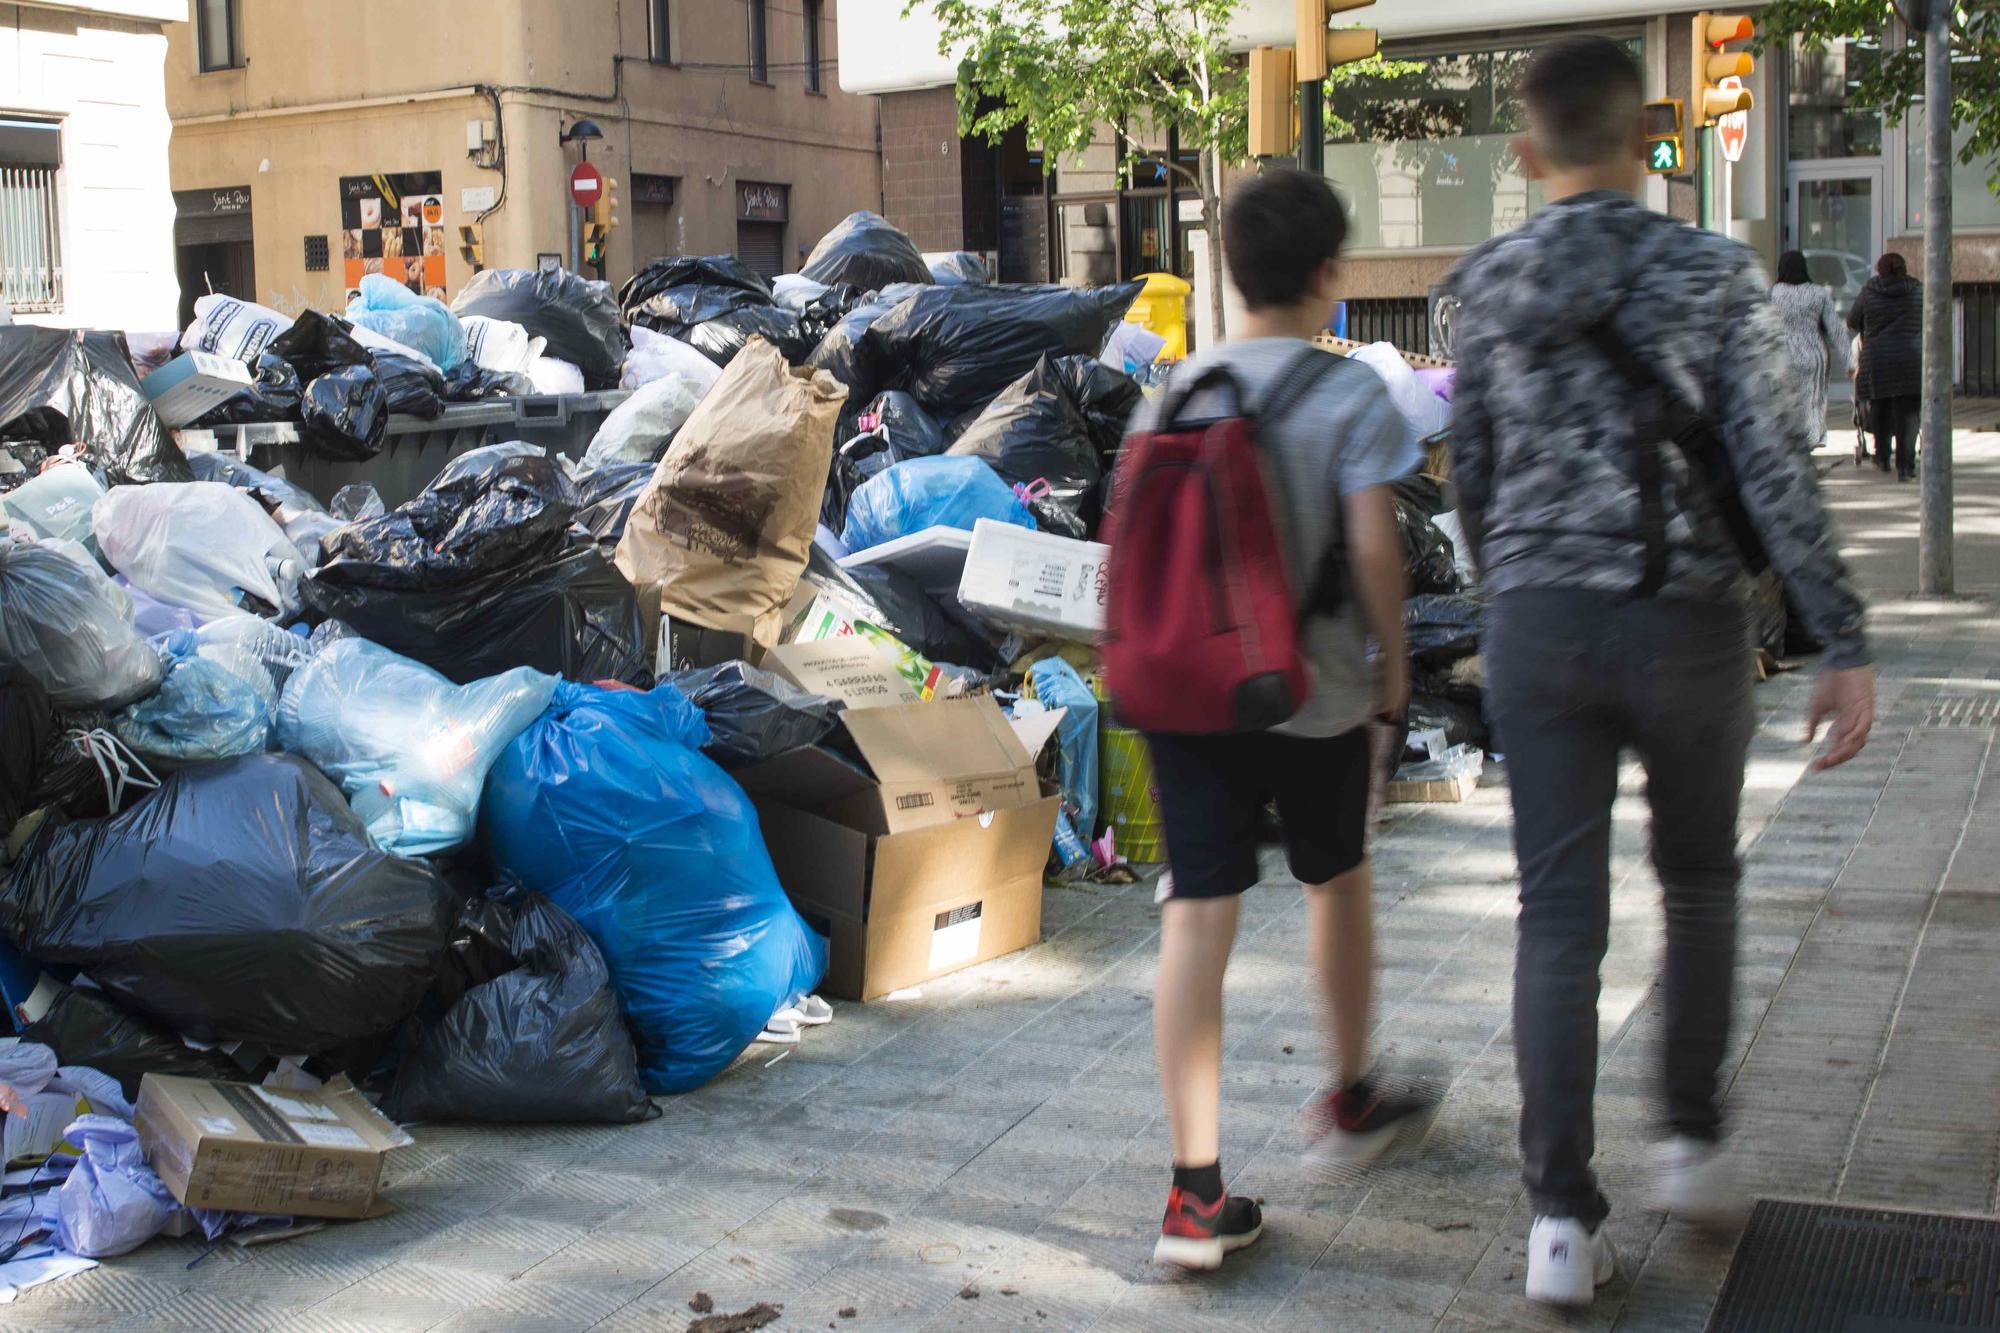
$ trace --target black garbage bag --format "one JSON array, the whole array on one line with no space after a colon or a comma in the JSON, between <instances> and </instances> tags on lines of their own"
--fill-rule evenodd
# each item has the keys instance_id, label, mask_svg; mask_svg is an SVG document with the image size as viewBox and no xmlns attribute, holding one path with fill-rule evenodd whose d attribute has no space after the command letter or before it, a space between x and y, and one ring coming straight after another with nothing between
<instances>
[{"instance_id":1,"label":"black garbage bag","mask_svg":"<svg viewBox=\"0 0 2000 1333\"><path fill-rule=\"evenodd\" d=\"M339 316L308 309L268 344L267 351L290 363L301 384L309 386L318 378L334 370L350 367L372 367L372 353L353 336L353 325Z\"/></svg>"},{"instance_id":2,"label":"black garbage bag","mask_svg":"<svg viewBox=\"0 0 2000 1333\"><path fill-rule=\"evenodd\" d=\"M388 397L374 370L364 364L331 369L308 383L301 411L301 439L308 449L327 459L360 463L378 455L383 447L389 412Z\"/></svg>"},{"instance_id":3,"label":"black garbage bag","mask_svg":"<svg viewBox=\"0 0 2000 1333\"><path fill-rule=\"evenodd\" d=\"M960 251L947 254L928 264L932 282L938 285L986 284L992 280L984 262L979 256L968 252Z\"/></svg>"},{"instance_id":4,"label":"black garbage bag","mask_svg":"<svg viewBox=\"0 0 2000 1333\"><path fill-rule=\"evenodd\" d=\"M101 991L60 986L44 1015L21 1030L22 1040L50 1046L61 1065L91 1067L118 1081L127 1100L136 1100L142 1077L147 1073L215 1080L242 1081L248 1072L218 1049L196 1050L167 1028L125 1008Z\"/></svg>"},{"instance_id":5,"label":"black garbage bag","mask_svg":"<svg viewBox=\"0 0 2000 1333\"><path fill-rule=\"evenodd\" d=\"M1030 507L1043 530L1081 539L1094 534L1101 518L1101 494L1108 463L1122 439L1124 424L1142 395L1130 378L1084 355L1057 357L1044 354L1028 373L1011 384L973 420L948 452L984 458L1008 482L1029 486Z\"/></svg>"},{"instance_id":6,"label":"black garbage bag","mask_svg":"<svg viewBox=\"0 0 2000 1333\"><path fill-rule=\"evenodd\" d=\"M853 493L864 484L896 463L925 455L909 451L902 441L914 435L918 436L920 445L942 444L942 431L934 431L935 439L924 439L918 431L906 429L900 433L876 423L865 432L850 439L835 451L830 467L829 485L823 500L821 520L835 534L844 534ZM865 427L878 420L872 410L859 419ZM894 397L910 402L907 396L891 392L878 400ZM923 411L911 402L910 410L917 413Z\"/></svg>"},{"instance_id":7,"label":"black garbage bag","mask_svg":"<svg viewBox=\"0 0 2000 1333\"><path fill-rule=\"evenodd\" d=\"M43 826L0 894L0 931L44 964L76 965L123 1006L203 1042L246 1041L271 1050L310 1054L383 1031L409 1017L432 984L450 937L454 908L448 889L428 865L379 851L337 787L304 759L284 754L258 754L190 767L168 778L158 792L111 819Z\"/></svg>"},{"instance_id":8,"label":"black garbage bag","mask_svg":"<svg viewBox=\"0 0 2000 1333\"><path fill-rule=\"evenodd\" d=\"M900 459L934 455L944 453L948 444L943 427L907 393L891 390L876 396L866 409L861 423L863 430L880 431L893 446Z\"/></svg>"},{"instance_id":9,"label":"black garbage bag","mask_svg":"<svg viewBox=\"0 0 2000 1333\"><path fill-rule=\"evenodd\" d=\"M863 566L846 571L816 544L811 548L802 578L829 593L848 608L853 616L878 626L935 662L967 667L982 673L995 671L1002 663L990 631L953 598L933 598L912 577L885 566Z\"/></svg>"},{"instance_id":10,"label":"black garbage bag","mask_svg":"<svg viewBox=\"0 0 2000 1333\"><path fill-rule=\"evenodd\" d=\"M449 402L470 402L496 397L521 397L536 396L537 390L532 380L524 374L486 369L467 359L444 376L444 398Z\"/></svg>"},{"instance_id":11,"label":"black garbage bag","mask_svg":"<svg viewBox=\"0 0 2000 1333\"><path fill-rule=\"evenodd\" d=\"M82 445L87 461L115 484L192 481L189 465L142 391L123 334L8 325L0 327L0 439L36 441L50 453L73 442Z\"/></svg>"},{"instance_id":12,"label":"black garbage bag","mask_svg":"<svg viewBox=\"0 0 2000 1333\"><path fill-rule=\"evenodd\" d=\"M1446 483L1441 479L1421 472L1398 479L1392 487L1397 498L1410 505L1426 518L1433 518L1454 508L1455 502L1446 495Z\"/></svg>"},{"instance_id":13,"label":"black garbage bag","mask_svg":"<svg viewBox=\"0 0 2000 1333\"><path fill-rule=\"evenodd\" d=\"M748 308L776 308L767 288L747 288L733 285L689 284L660 289L638 303L622 307L622 312L628 322L683 337L681 330Z\"/></svg>"},{"instance_id":14,"label":"black garbage bag","mask_svg":"<svg viewBox=\"0 0 2000 1333\"><path fill-rule=\"evenodd\" d=\"M561 464L543 455L489 446L454 459L422 492L394 511L346 526L325 543L325 560L311 581L319 584L414 589L452 586L558 549L580 505L577 491Z\"/></svg>"},{"instance_id":15,"label":"black garbage bag","mask_svg":"<svg viewBox=\"0 0 2000 1333\"><path fill-rule=\"evenodd\" d=\"M41 766L56 728L54 709L41 685L18 666L0 664L0 845L18 820L29 811Z\"/></svg>"},{"instance_id":16,"label":"black garbage bag","mask_svg":"<svg viewBox=\"0 0 2000 1333\"><path fill-rule=\"evenodd\" d=\"M510 947L521 966L468 990L438 1021L423 1025L398 1068L383 1108L397 1120L452 1120L506 1123L633 1123L659 1114L640 1083L636 1052L622 1018L603 957L588 934L572 918L538 893L524 896L515 915Z\"/></svg>"},{"instance_id":17,"label":"black garbage bag","mask_svg":"<svg viewBox=\"0 0 2000 1333\"><path fill-rule=\"evenodd\" d=\"M831 287L820 295L795 307L785 306L798 315L802 337L809 343L808 354L855 308L863 303L866 298L860 290L851 285L843 284Z\"/></svg>"},{"instance_id":18,"label":"black garbage bag","mask_svg":"<svg viewBox=\"0 0 2000 1333\"><path fill-rule=\"evenodd\" d=\"M679 689L705 714L712 737L702 750L726 769L736 769L816 744L835 729L843 707L834 700L804 691L777 676L737 660L706 668L672 673L665 680Z\"/></svg>"},{"instance_id":19,"label":"black garbage bag","mask_svg":"<svg viewBox=\"0 0 2000 1333\"><path fill-rule=\"evenodd\" d=\"M1467 744L1482 750L1490 749L1490 735L1479 692L1476 687L1459 687L1420 681L1412 691L1407 717L1410 733L1430 729L1443 730L1449 745Z\"/></svg>"},{"instance_id":20,"label":"black garbage bag","mask_svg":"<svg viewBox=\"0 0 2000 1333\"><path fill-rule=\"evenodd\" d=\"M1448 594L1460 592L1465 586L1456 566L1454 544L1421 509L1398 494L1393 499L1396 521L1401 538L1412 592L1416 594Z\"/></svg>"},{"instance_id":21,"label":"black garbage bag","mask_svg":"<svg viewBox=\"0 0 2000 1333\"><path fill-rule=\"evenodd\" d=\"M867 349L858 361L884 378L869 386L866 397L883 388L903 388L935 416L954 416L983 406L1015 380L1031 371L1044 354L1094 354L1141 290L1142 283L1133 282L1093 289L1006 285L931 287L920 291L870 323L862 339Z\"/></svg>"},{"instance_id":22,"label":"black garbage bag","mask_svg":"<svg viewBox=\"0 0 2000 1333\"><path fill-rule=\"evenodd\" d=\"M257 355L252 385L197 419L193 424L200 428L246 423L297 420L304 392L298 375L289 362L266 349Z\"/></svg>"},{"instance_id":23,"label":"black garbage bag","mask_svg":"<svg viewBox=\"0 0 2000 1333\"><path fill-rule=\"evenodd\" d=\"M463 900L434 994L444 1009L454 1005L469 990L513 970L521 964L510 949L515 915L501 902L489 897L474 897ZM472 873L472 867L464 862L452 863L441 858L432 862L455 889L460 878Z\"/></svg>"},{"instance_id":24,"label":"black garbage bag","mask_svg":"<svg viewBox=\"0 0 2000 1333\"><path fill-rule=\"evenodd\" d=\"M801 364L813 351L815 345L804 336L799 316L774 306L748 305L697 324L670 327L662 330L688 343L717 364L727 366L753 337L761 337L772 343L791 365Z\"/></svg>"},{"instance_id":25,"label":"black garbage bag","mask_svg":"<svg viewBox=\"0 0 2000 1333\"><path fill-rule=\"evenodd\" d=\"M574 521L593 536L607 555L612 554L623 533L632 508L654 474L657 465L651 463L624 463L601 467L576 480L580 505Z\"/></svg>"},{"instance_id":26,"label":"black garbage bag","mask_svg":"<svg viewBox=\"0 0 2000 1333\"><path fill-rule=\"evenodd\" d=\"M732 289L761 298L764 303L772 301L772 289L769 283L732 254L704 256L665 256L651 261L624 283L618 292L618 308L628 323L640 322L636 313L654 298L677 288L711 288Z\"/></svg>"},{"instance_id":27,"label":"black garbage bag","mask_svg":"<svg viewBox=\"0 0 2000 1333\"><path fill-rule=\"evenodd\" d=\"M583 682L614 680L643 687L651 683L650 656L645 650L636 593L593 539L579 538L575 545L529 550L494 569L453 583L399 585L307 579L300 588L307 607L319 617L344 621L354 632L464 684L523 665Z\"/></svg>"},{"instance_id":28,"label":"black garbage bag","mask_svg":"<svg viewBox=\"0 0 2000 1333\"><path fill-rule=\"evenodd\" d=\"M546 355L578 365L590 389L616 388L628 346L620 326L617 300L607 283L587 280L562 270L521 270L489 269L476 274L452 302L452 312L462 318L476 315L515 322L547 341Z\"/></svg>"},{"instance_id":29,"label":"black garbage bag","mask_svg":"<svg viewBox=\"0 0 2000 1333\"><path fill-rule=\"evenodd\" d=\"M111 730L111 717L104 712L88 711L58 712L35 772L35 783L24 807L30 811L47 807L73 819L96 819L128 809L151 789L139 765L144 764ZM139 782L124 781L127 774L139 778Z\"/></svg>"},{"instance_id":30,"label":"black garbage bag","mask_svg":"<svg viewBox=\"0 0 2000 1333\"><path fill-rule=\"evenodd\" d=\"M850 307L822 338L805 363L812 368L828 370L850 392L850 396L865 402L875 395L882 372L865 343L865 334L875 321L888 313L898 302L881 292L874 298Z\"/></svg>"},{"instance_id":31,"label":"black garbage bag","mask_svg":"<svg viewBox=\"0 0 2000 1333\"><path fill-rule=\"evenodd\" d=\"M849 215L821 238L800 273L805 279L829 285L848 283L862 290L875 290L893 283L931 283L931 271L914 242L880 215L864 210Z\"/></svg>"},{"instance_id":32,"label":"black garbage bag","mask_svg":"<svg viewBox=\"0 0 2000 1333\"><path fill-rule=\"evenodd\" d=\"M1463 594L1416 595L1406 602L1405 617L1409 651L1413 660L1425 668L1440 669L1478 652L1482 604L1476 597Z\"/></svg>"},{"instance_id":33,"label":"black garbage bag","mask_svg":"<svg viewBox=\"0 0 2000 1333\"><path fill-rule=\"evenodd\" d=\"M402 355L377 351L373 358L375 372L387 397L388 411L393 414L410 416L425 420L434 420L441 415L446 387L444 376L432 364Z\"/></svg>"}]
</instances>

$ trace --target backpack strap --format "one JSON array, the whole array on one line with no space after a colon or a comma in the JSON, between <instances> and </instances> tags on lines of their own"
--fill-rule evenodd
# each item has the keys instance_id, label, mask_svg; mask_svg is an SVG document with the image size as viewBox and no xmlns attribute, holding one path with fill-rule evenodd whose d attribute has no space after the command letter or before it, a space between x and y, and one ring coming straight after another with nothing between
<instances>
[{"instance_id":1,"label":"backpack strap","mask_svg":"<svg viewBox=\"0 0 2000 1333\"><path fill-rule=\"evenodd\" d=\"M1341 355L1308 346L1289 363L1254 415L1260 423L1266 420L1276 421L1290 414L1332 373ZM1344 529L1338 502L1332 508L1329 538L1302 609L1301 622L1315 615L1333 615L1344 606L1347 578Z\"/></svg>"}]
</instances>

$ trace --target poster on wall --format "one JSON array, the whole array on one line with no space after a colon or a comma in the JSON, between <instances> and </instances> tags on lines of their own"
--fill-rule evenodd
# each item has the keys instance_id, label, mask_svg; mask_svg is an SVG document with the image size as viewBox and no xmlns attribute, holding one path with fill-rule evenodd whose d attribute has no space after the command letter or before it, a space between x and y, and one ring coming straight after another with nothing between
<instances>
[{"instance_id":1,"label":"poster on wall","mask_svg":"<svg viewBox=\"0 0 2000 1333\"><path fill-rule=\"evenodd\" d=\"M393 278L418 293L446 300L445 223L441 171L341 177L340 186L345 285L351 298L366 274L380 274Z\"/></svg>"}]
</instances>

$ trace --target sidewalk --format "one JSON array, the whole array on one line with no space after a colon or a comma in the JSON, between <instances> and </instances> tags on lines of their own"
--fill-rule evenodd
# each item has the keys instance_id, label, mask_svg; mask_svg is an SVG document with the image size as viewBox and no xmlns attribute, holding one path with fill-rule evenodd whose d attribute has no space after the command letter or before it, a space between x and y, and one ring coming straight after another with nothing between
<instances>
[{"instance_id":1,"label":"sidewalk","mask_svg":"<svg viewBox=\"0 0 2000 1333\"><path fill-rule=\"evenodd\" d=\"M768 1048L645 1126L614 1129L426 1128L392 1166L396 1215L249 1252L226 1248L190 1270L193 1242L163 1242L0 1309L0 1329L654 1330L684 1328L698 1291L721 1312L782 1303L778 1328L1164 1330L1700 1329L1731 1252L1643 1209L1641 1189L1660 999L1654 984L1661 928L1635 771L1617 814L1612 948L1603 972L1599 1146L1624 1272L1586 1316L1559 1318L1520 1298L1527 1214L1518 1183L1509 1020L1515 887L1504 790L1456 807L1398 808L1380 847L1382 1038L1396 1062L1432 1067L1451 1091L1428 1141L1363 1178L1314 1178L1300 1166L1297 1113L1320 1079L1299 889L1278 876L1250 896L1231 980L1223 1162L1235 1188L1266 1200L1267 1238L1215 1277L1191 1279L1148 1267L1169 1155L1155 1084L1148 1006L1158 919L1149 888L1050 890L1043 946L949 978L907 1002L843 1006L784 1059ZM1837 773L1807 777L1797 733L1811 676L1791 673L1762 687L1743 831L1748 847L1739 1025L1728 1094L1753 1184L1767 1194L1985 1214L2000 1207L2000 1001L2000 778L1988 781L2000 698L2000 611L1991 600L1913 601L1917 491L1846 464L1826 482L1858 566L1875 596L1883 711L1867 754ZM2000 436L1959 437L1959 586L2000 595Z\"/></svg>"}]
</instances>

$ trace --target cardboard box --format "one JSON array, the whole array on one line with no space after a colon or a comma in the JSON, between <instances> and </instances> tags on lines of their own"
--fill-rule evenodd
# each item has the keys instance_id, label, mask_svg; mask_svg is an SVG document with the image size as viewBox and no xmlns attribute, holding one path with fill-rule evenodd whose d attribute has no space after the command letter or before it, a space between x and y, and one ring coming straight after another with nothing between
<instances>
[{"instance_id":1,"label":"cardboard box","mask_svg":"<svg viewBox=\"0 0 2000 1333\"><path fill-rule=\"evenodd\" d=\"M189 1207L325 1218L363 1218L391 1211L377 1194L386 1154L414 1141L350 1087L329 1087L312 1092L267 1089L250 1085L149 1074L142 1081L135 1118L145 1156L178 1200Z\"/></svg>"},{"instance_id":2,"label":"cardboard box","mask_svg":"<svg viewBox=\"0 0 2000 1333\"><path fill-rule=\"evenodd\" d=\"M1479 773L1469 773L1451 777L1423 780L1396 780L1389 783L1386 799L1388 803L1461 803L1470 799L1479 784Z\"/></svg>"},{"instance_id":3,"label":"cardboard box","mask_svg":"<svg viewBox=\"0 0 2000 1333\"><path fill-rule=\"evenodd\" d=\"M252 386L253 378L247 364L234 358L192 351L181 354L145 377L141 386L162 422L170 428L186 427L209 411Z\"/></svg>"},{"instance_id":4,"label":"cardboard box","mask_svg":"<svg viewBox=\"0 0 2000 1333\"><path fill-rule=\"evenodd\" d=\"M735 774L758 805L765 841L784 887L802 914L833 941L825 992L839 998L867 1000L1032 944L1039 939L1042 877L1061 801L1037 780L1032 748L1054 730L1048 714L1033 729L1017 731L989 697L849 709L845 724L865 767L821 747L783 755Z\"/></svg>"},{"instance_id":5,"label":"cardboard box","mask_svg":"<svg viewBox=\"0 0 2000 1333\"><path fill-rule=\"evenodd\" d=\"M959 601L986 623L1029 635L1094 644L1104 633L1109 548L1101 544L1032 531L986 518L977 522L957 593Z\"/></svg>"},{"instance_id":6,"label":"cardboard box","mask_svg":"<svg viewBox=\"0 0 2000 1333\"><path fill-rule=\"evenodd\" d=\"M785 644L769 650L765 657L765 667L806 691L842 701L852 710L921 703L923 698L892 662L871 640L856 635L815 641Z\"/></svg>"}]
</instances>

